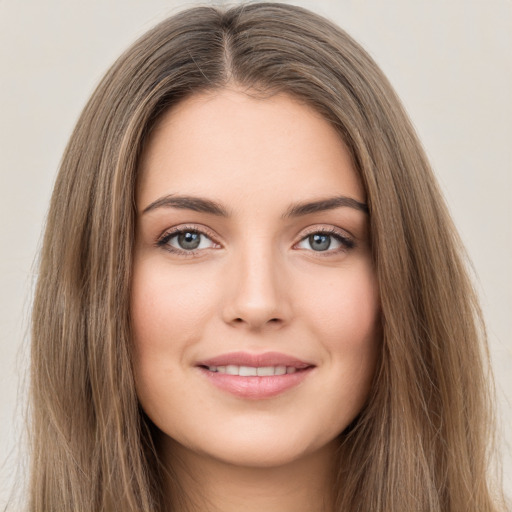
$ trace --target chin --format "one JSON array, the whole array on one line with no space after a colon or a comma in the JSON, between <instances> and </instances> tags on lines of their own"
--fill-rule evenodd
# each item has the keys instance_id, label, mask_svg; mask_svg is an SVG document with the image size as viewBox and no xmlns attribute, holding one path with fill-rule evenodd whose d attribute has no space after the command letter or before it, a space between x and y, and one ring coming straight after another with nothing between
<instances>
[{"instance_id":1,"label":"chin","mask_svg":"<svg viewBox=\"0 0 512 512\"><path fill-rule=\"evenodd\" d=\"M314 432L309 423L301 426L299 422L290 422L286 425L277 423L273 421L251 421L240 422L236 425L225 423L217 429L210 424L208 437L202 433L189 431L188 436L165 436L172 447L171 451L181 459L186 459L189 455L195 459L199 457L220 463L253 469L279 467L298 462L302 460L306 461L315 454L330 451L334 453L338 445L337 437L345 425L329 430L319 437L318 432Z\"/></svg>"}]
</instances>

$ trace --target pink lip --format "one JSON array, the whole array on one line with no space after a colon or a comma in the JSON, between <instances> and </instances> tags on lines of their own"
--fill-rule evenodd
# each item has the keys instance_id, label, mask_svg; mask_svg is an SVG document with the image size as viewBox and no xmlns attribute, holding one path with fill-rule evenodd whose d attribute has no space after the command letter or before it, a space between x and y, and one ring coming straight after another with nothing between
<instances>
[{"instance_id":1,"label":"pink lip","mask_svg":"<svg viewBox=\"0 0 512 512\"><path fill-rule=\"evenodd\" d=\"M218 388L238 397L247 399L260 400L274 397L300 384L311 372L314 368L313 364L276 352L268 352L260 354L253 354L242 352L236 352L222 355L199 362L197 366L203 375ZM294 367L298 371L289 374L269 376L256 376L244 377L209 371L208 366L228 366L226 365L248 366L252 367L279 366Z\"/></svg>"},{"instance_id":2,"label":"pink lip","mask_svg":"<svg viewBox=\"0 0 512 512\"><path fill-rule=\"evenodd\" d=\"M276 352L267 352L259 354L253 354L245 352L234 352L217 356L210 359L198 362L196 366L221 366L232 365L256 367L273 366L281 366L294 367L298 369L302 369L315 365L284 354Z\"/></svg>"}]
</instances>

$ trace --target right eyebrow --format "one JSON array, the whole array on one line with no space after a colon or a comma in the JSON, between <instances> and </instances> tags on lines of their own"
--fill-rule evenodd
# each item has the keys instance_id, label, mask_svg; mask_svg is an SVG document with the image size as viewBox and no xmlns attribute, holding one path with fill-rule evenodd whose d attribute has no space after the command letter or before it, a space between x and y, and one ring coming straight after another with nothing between
<instances>
[{"instance_id":1,"label":"right eyebrow","mask_svg":"<svg viewBox=\"0 0 512 512\"><path fill-rule=\"evenodd\" d=\"M186 209L201 212L223 217L229 217L228 211L221 205L211 200L198 197L171 195L166 195L149 204L142 212L144 214L159 208L171 208Z\"/></svg>"}]
</instances>

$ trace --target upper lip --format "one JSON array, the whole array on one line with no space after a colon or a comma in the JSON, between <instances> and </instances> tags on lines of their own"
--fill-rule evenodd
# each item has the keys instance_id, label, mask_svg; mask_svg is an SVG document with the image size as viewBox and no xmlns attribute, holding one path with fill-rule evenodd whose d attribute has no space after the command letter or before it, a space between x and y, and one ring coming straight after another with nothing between
<instances>
[{"instance_id":1,"label":"upper lip","mask_svg":"<svg viewBox=\"0 0 512 512\"><path fill-rule=\"evenodd\" d=\"M243 352L233 352L224 354L198 362L196 366L224 366L231 365L255 367L283 366L301 369L313 366L313 364L288 355L276 352L269 352L254 354Z\"/></svg>"}]
</instances>

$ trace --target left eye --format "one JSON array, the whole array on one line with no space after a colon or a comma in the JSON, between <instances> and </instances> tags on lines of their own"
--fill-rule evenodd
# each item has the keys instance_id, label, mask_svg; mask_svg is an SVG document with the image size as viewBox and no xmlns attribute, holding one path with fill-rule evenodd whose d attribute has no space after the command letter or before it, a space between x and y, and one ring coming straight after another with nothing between
<instances>
[{"instance_id":1,"label":"left eye","mask_svg":"<svg viewBox=\"0 0 512 512\"><path fill-rule=\"evenodd\" d=\"M213 247L214 245L213 241L205 235L197 231L190 230L186 230L167 235L162 241L162 244L178 250L187 251L191 251Z\"/></svg>"},{"instance_id":2,"label":"left eye","mask_svg":"<svg viewBox=\"0 0 512 512\"><path fill-rule=\"evenodd\" d=\"M338 234L334 234L323 232L316 232L318 233L313 233L302 239L297 245L298 248L303 249L310 249L317 252L324 252L328 250L337 250L343 248L350 248L354 245L350 240L345 238Z\"/></svg>"}]
</instances>

